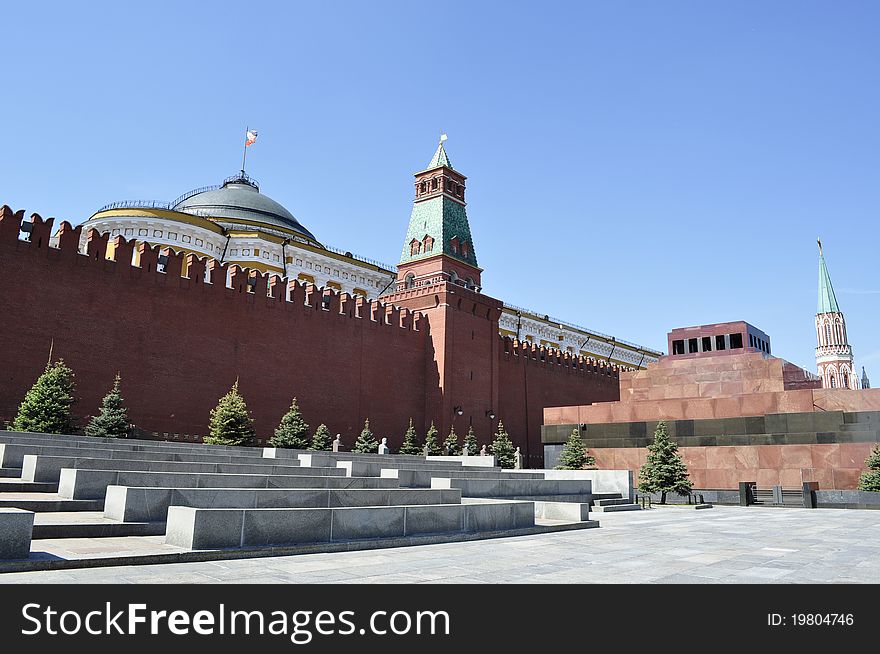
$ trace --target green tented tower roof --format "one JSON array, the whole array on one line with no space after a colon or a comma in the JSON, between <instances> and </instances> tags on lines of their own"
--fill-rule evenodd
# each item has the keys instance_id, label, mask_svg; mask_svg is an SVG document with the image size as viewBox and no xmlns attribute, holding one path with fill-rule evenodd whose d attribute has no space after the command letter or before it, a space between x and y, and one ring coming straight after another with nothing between
<instances>
[{"instance_id":1,"label":"green tented tower roof","mask_svg":"<svg viewBox=\"0 0 880 654\"><path fill-rule=\"evenodd\" d=\"M830 276L828 272L821 245L819 241L819 266L818 297L817 314L830 313L840 313L840 309L835 296Z\"/></svg>"},{"instance_id":2,"label":"green tented tower roof","mask_svg":"<svg viewBox=\"0 0 880 654\"><path fill-rule=\"evenodd\" d=\"M401 257L400 264L443 254L467 263L474 267L478 267L465 206L444 195L414 203ZM411 254L411 243L414 239L423 243L426 236L433 238L433 248L429 251L422 250L417 254ZM452 248L452 239L458 236L458 243L467 243L467 254L463 255L460 247L456 253Z\"/></svg>"},{"instance_id":3,"label":"green tented tower roof","mask_svg":"<svg viewBox=\"0 0 880 654\"><path fill-rule=\"evenodd\" d=\"M478 269L476 256L464 200L465 177L453 169L441 140L427 168L416 175L417 190L400 260L400 265L440 255L444 255ZM420 244L418 248L413 247L414 240ZM419 190L424 185L425 189Z\"/></svg>"},{"instance_id":4,"label":"green tented tower roof","mask_svg":"<svg viewBox=\"0 0 880 654\"><path fill-rule=\"evenodd\" d=\"M454 170L446 152L442 141L441 140L434 155L428 165L427 170L443 166Z\"/></svg>"}]
</instances>

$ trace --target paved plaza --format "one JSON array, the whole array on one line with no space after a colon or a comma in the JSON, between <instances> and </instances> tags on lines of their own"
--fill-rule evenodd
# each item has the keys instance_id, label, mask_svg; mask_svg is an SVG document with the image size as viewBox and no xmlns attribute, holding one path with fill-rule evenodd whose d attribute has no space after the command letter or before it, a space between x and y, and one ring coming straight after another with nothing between
<instances>
[{"instance_id":1,"label":"paved plaza","mask_svg":"<svg viewBox=\"0 0 880 654\"><path fill-rule=\"evenodd\" d=\"M666 507L645 511L599 514L601 528L512 538L379 550L207 562L12 573L0 575L1 583L596 583L880 583L880 511L738 507L717 506L710 510L697 511L684 507Z\"/></svg>"}]
</instances>

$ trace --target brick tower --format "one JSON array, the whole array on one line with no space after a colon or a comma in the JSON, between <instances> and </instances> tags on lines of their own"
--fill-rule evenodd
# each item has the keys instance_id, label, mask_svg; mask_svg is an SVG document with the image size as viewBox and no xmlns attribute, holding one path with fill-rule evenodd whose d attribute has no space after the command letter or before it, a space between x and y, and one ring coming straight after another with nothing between
<instances>
[{"instance_id":1,"label":"brick tower","mask_svg":"<svg viewBox=\"0 0 880 654\"><path fill-rule=\"evenodd\" d=\"M817 338L816 358L818 371L824 388L838 388L859 389L859 380L854 368L852 347L849 345L844 315L837 302L824 258L821 242L819 240L819 261L818 304L815 322Z\"/></svg>"},{"instance_id":2,"label":"brick tower","mask_svg":"<svg viewBox=\"0 0 880 654\"><path fill-rule=\"evenodd\" d=\"M444 148L444 135L426 169L415 174L415 198L398 270L398 275L394 291L383 296L381 300L424 313L428 318L431 346L426 355L427 387L424 430L433 419L443 438L453 425L461 438L471 424L481 443L488 442L497 425L499 400L498 323L503 303L481 293L481 270L478 266L466 211L465 196L466 177L453 168Z\"/></svg>"}]
</instances>

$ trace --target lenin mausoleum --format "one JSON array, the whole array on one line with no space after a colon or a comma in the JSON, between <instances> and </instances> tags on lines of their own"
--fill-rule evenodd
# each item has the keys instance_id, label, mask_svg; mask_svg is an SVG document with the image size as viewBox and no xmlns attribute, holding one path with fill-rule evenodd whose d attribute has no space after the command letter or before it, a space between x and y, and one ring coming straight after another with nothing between
<instances>
[{"instance_id":1,"label":"lenin mausoleum","mask_svg":"<svg viewBox=\"0 0 880 654\"><path fill-rule=\"evenodd\" d=\"M833 324L826 335L822 308L821 282L817 358L822 362L835 349L842 364L818 376L771 354L770 337L747 322L733 322L678 329L668 333L669 354L643 370L620 373L620 401L545 409L543 433L548 463L552 463L573 428L578 428L599 468L630 469L637 475L659 419L665 420L685 462L695 489L737 489L739 482L751 482L763 487L800 488L803 482L817 482L820 489L855 490L869 454L880 438L880 389L869 390L866 375L860 383L851 373L852 351L846 341L845 323L838 331Z\"/></svg>"}]
</instances>

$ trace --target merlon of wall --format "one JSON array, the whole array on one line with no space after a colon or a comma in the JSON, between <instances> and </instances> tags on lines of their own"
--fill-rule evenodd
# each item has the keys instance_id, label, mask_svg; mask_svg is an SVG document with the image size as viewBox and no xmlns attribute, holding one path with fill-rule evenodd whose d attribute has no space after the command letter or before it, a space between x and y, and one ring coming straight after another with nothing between
<instances>
[{"instance_id":1,"label":"merlon of wall","mask_svg":"<svg viewBox=\"0 0 880 654\"><path fill-rule=\"evenodd\" d=\"M542 364L549 368L555 366L575 372L603 375L617 378L621 372L617 365L589 357L575 356L568 352L546 346L538 346L526 341L518 341L507 336L499 336L501 344L501 351L504 360L521 364L537 363Z\"/></svg>"},{"instance_id":2,"label":"merlon of wall","mask_svg":"<svg viewBox=\"0 0 880 654\"><path fill-rule=\"evenodd\" d=\"M158 283L166 284L178 278L182 289L203 286L209 291L231 296L237 293L250 300L265 297L269 305L274 300L317 312L363 319L409 331L420 331L425 319L420 313L376 300L371 301L342 292L231 264L221 263L215 259L177 252L168 246L150 246L144 243L118 236L109 243L109 236L91 228L86 235L85 253L80 251L82 226L75 227L63 220L58 231L58 248L49 246L54 218L44 219L34 212L26 223L24 211L13 212L6 204L0 207L0 247L31 249L36 254L43 254L51 260L74 260L78 266L94 265L109 274L120 275L128 274L137 279L151 278ZM22 225L29 234L28 240L21 240Z\"/></svg>"}]
</instances>

